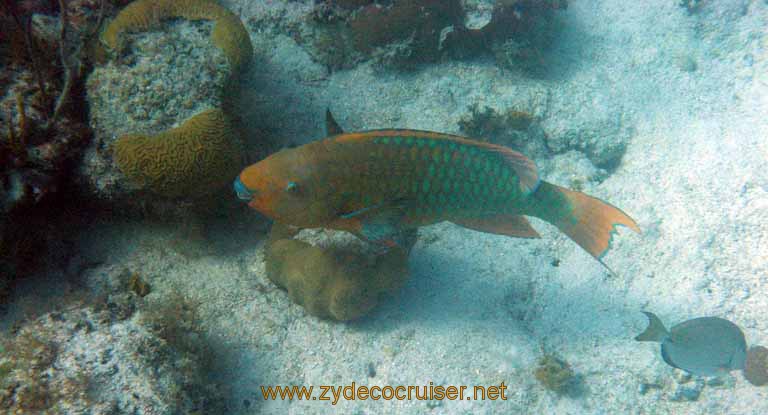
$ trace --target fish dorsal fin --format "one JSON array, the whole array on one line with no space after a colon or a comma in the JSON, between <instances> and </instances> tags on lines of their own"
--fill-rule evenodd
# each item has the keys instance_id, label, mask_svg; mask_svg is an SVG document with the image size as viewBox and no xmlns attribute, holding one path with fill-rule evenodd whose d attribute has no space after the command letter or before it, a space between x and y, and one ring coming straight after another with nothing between
<instances>
[{"instance_id":1,"label":"fish dorsal fin","mask_svg":"<svg viewBox=\"0 0 768 415\"><path fill-rule=\"evenodd\" d=\"M327 107L325 116L326 130L326 136L330 136L342 134L345 132L343 130L336 121L331 112Z\"/></svg>"},{"instance_id":2,"label":"fish dorsal fin","mask_svg":"<svg viewBox=\"0 0 768 415\"><path fill-rule=\"evenodd\" d=\"M642 311L649 318L649 324L645 331L635 337L635 340L640 341L649 341L662 342L666 338L670 336L670 334L661 321L656 315L650 312Z\"/></svg>"},{"instance_id":3,"label":"fish dorsal fin","mask_svg":"<svg viewBox=\"0 0 768 415\"><path fill-rule=\"evenodd\" d=\"M540 238L538 232L533 228L525 217L518 215L499 214L497 215L489 216L482 218L470 218L452 219L451 221L460 226L477 231L523 238Z\"/></svg>"}]
</instances>

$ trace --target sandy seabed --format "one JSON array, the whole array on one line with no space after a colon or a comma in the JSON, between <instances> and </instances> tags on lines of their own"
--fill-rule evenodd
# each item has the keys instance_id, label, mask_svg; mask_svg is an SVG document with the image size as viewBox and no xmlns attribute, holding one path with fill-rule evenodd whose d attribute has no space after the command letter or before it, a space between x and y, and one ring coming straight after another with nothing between
<instances>
[{"instance_id":1,"label":"sandy seabed","mask_svg":"<svg viewBox=\"0 0 768 415\"><path fill-rule=\"evenodd\" d=\"M639 222L643 235L622 230L605 260L618 276L613 276L552 226L533 220L543 239L520 240L469 231L447 223L426 227L410 256L411 278L398 295L385 300L371 315L351 323L328 322L308 315L265 277L262 238L245 228L211 232L224 248L198 256L183 255L168 247L179 237L174 229L132 222L95 224L83 235L80 250L83 261L102 263L84 272L93 287L107 274L126 267L147 276L156 296L175 290L199 301L203 325L218 362L213 377L225 386L233 414L270 413L480 413L635 414L768 414L768 389L752 386L737 372L727 385L710 385L687 379L662 361L657 345L632 340L647 324L641 310L654 311L668 326L695 317L711 315L730 319L743 329L749 344L768 344L768 123L768 2L740 0L713 2L691 16L673 0L638 2L573 0L561 17L566 25L552 52L555 76L537 80L496 66L493 61L449 62L426 66L408 74L378 73L367 64L328 75L289 36L248 26L260 61L252 74L254 88L274 100L269 122L287 142L305 142L323 136L323 111L328 105L346 130L398 127L458 133L457 122L472 103L500 109L519 108L537 114L549 135L607 126L606 141L621 133L629 137L621 164L611 173L600 173L581 152L569 151L538 162L545 180L563 185L582 180L585 191L619 206ZM260 385L360 385L507 385L507 401L340 400L335 406L321 401L268 401L261 398ZM578 377L578 391L560 396L544 388L533 376L541 351L555 354L569 363ZM308 6L300 2L224 1L246 21L275 15L290 20ZM680 390L697 386L697 396L689 402ZM21 299L45 288L19 289Z\"/></svg>"}]
</instances>

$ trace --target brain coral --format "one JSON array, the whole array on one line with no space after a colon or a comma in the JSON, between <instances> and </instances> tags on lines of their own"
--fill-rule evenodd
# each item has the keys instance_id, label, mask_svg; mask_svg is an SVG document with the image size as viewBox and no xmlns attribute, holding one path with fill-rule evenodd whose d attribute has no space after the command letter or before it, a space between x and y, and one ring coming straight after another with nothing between
<instances>
[{"instance_id":1,"label":"brain coral","mask_svg":"<svg viewBox=\"0 0 768 415\"><path fill-rule=\"evenodd\" d=\"M190 118L179 127L167 130L155 135L129 134L118 138L114 145L114 158L119 168L135 186L169 197L190 196L202 195L213 191L232 180L237 174L242 166L241 143L236 130L227 116L221 110L214 109L205 111Z\"/></svg>"},{"instance_id":2,"label":"brain coral","mask_svg":"<svg viewBox=\"0 0 768 415\"><path fill-rule=\"evenodd\" d=\"M222 50L231 64L233 73L238 74L252 60L253 48L249 36L239 17L212 0L137 0L125 7L105 29L102 34L102 40L112 51L119 51L123 48L120 39L120 35L125 32L145 31L157 25L160 20L168 18L183 18L191 20L212 20L216 23L211 36L214 44Z\"/></svg>"},{"instance_id":3,"label":"brain coral","mask_svg":"<svg viewBox=\"0 0 768 415\"><path fill-rule=\"evenodd\" d=\"M318 246L302 240L286 238L282 225L276 224L273 228L271 239L266 251L266 264L267 276L277 285L286 289L291 300L305 308L308 313L320 317L343 321L359 318L375 307L381 296L395 292L407 281L407 250L394 249L382 255L375 256L354 245L360 241L344 240L355 238L342 232L331 232L319 230L304 230L301 235L308 233L311 239L321 235L334 234L331 238L325 241L314 241Z\"/></svg>"}]
</instances>

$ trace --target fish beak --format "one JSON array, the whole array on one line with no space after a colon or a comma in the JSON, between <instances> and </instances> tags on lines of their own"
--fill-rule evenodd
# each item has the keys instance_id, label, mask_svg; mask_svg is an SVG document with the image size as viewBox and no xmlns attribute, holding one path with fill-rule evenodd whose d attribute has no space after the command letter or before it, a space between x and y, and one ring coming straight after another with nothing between
<instances>
[{"instance_id":1,"label":"fish beak","mask_svg":"<svg viewBox=\"0 0 768 415\"><path fill-rule=\"evenodd\" d=\"M239 177L237 177L234 182L233 185L234 190L238 198L243 201L247 201L247 202L251 201L253 197L253 193L243 184Z\"/></svg>"}]
</instances>

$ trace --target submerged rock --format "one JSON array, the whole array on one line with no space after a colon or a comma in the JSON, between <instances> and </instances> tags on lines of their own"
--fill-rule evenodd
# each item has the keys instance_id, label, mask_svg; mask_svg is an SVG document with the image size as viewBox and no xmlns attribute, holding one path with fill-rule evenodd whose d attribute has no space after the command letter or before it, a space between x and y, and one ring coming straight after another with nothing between
<instances>
[{"instance_id":1,"label":"submerged rock","mask_svg":"<svg viewBox=\"0 0 768 415\"><path fill-rule=\"evenodd\" d=\"M623 108L623 104L606 93L590 91L575 97L551 94L546 117L542 117L541 126L546 135L546 145L553 153L563 153L573 149L584 153L595 166L611 171L618 167L634 134L635 128L629 113ZM585 117L583 112L586 107L594 116Z\"/></svg>"}]
</instances>

